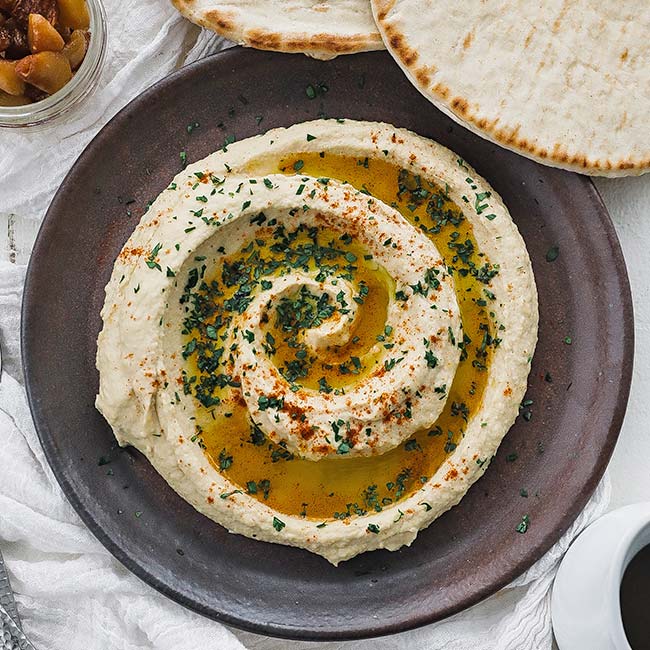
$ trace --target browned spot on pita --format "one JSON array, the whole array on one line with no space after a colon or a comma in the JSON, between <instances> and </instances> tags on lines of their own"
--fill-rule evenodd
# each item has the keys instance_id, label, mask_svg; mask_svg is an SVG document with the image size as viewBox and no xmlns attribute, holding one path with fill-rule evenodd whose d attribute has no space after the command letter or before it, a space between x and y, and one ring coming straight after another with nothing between
<instances>
[{"instance_id":1,"label":"browned spot on pita","mask_svg":"<svg viewBox=\"0 0 650 650\"><path fill-rule=\"evenodd\" d=\"M538 151L538 156L543 159L547 158L548 156L548 151L545 149L543 148Z\"/></svg>"},{"instance_id":2,"label":"browned spot on pita","mask_svg":"<svg viewBox=\"0 0 650 650\"><path fill-rule=\"evenodd\" d=\"M399 57L406 66L410 67L414 64L418 57L418 53L414 50L404 45L403 39L400 34L392 34L389 39L389 43Z\"/></svg>"},{"instance_id":3,"label":"browned spot on pita","mask_svg":"<svg viewBox=\"0 0 650 650\"><path fill-rule=\"evenodd\" d=\"M437 94L444 99L445 99L449 96L449 91L448 87L441 83L437 83L432 90Z\"/></svg>"},{"instance_id":4,"label":"browned spot on pita","mask_svg":"<svg viewBox=\"0 0 650 650\"><path fill-rule=\"evenodd\" d=\"M403 37L401 33L389 24L384 25L385 34L384 38L402 62L409 68L413 66L418 57L417 51L405 45Z\"/></svg>"},{"instance_id":5,"label":"browned spot on pita","mask_svg":"<svg viewBox=\"0 0 650 650\"><path fill-rule=\"evenodd\" d=\"M468 32L463 41L463 49L466 49L465 50L469 48L472 42L474 35L473 30L472 32Z\"/></svg>"},{"instance_id":6,"label":"browned spot on pita","mask_svg":"<svg viewBox=\"0 0 650 650\"><path fill-rule=\"evenodd\" d=\"M588 164L586 157L582 154L574 154L576 155L572 156L570 160L571 164L585 168L589 165Z\"/></svg>"},{"instance_id":7,"label":"browned spot on pita","mask_svg":"<svg viewBox=\"0 0 650 650\"><path fill-rule=\"evenodd\" d=\"M502 141L506 144L513 144L517 143L518 134L520 130L520 124L517 124L510 132L506 134L505 132L501 131L497 134L501 134L503 139Z\"/></svg>"},{"instance_id":8,"label":"browned spot on pita","mask_svg":"<svg viewBox=\"0 0 650 650\"><path fill-rule=\"evenodd\" d=\"M524 138L519 139L515 138L511 142L522 149L528 149L528 141Z\"/></svg>"},{"instance_id":9,"label":"browned spot on pita","mask_svg":"<svg viewBox=\"0 0 650 650\"><path fill-rule=\"evenodd\" d=\"M526 140L527 139L522 139L518 143L521 148L526 150L532 154L535 154L537 150L537 146L534 142Z\"/></svg>"},{"instance_id":10,"label":"browned spot on pita","mask_svg":"<svg viewBox=\"0 0 650 650\"><path fill-rule=\"evenodd\" d=\"M629 52L628 48L624 48L626 49L621 53L620 58L620 60L624 62L625 61L628 59Z\"/></svg>"},{"instance_id":11,"label":"browned spot on pita","mask_svg":"<svg viewBox=\"0 0 650 650\"><path fill-rule=\"evenodd\" d=\"M213 24L215 29L219 30L230 31L234 29L235 25L233 20L234 16L231 14L215 9L205 12L205 21Z\"/></svg>"},{"instance_id":12,"label":"browned spot on pita","mask_svg":"<svg viewBox=\"0 0 650 650\"><path fill-rule=\"evenodd\" d=\"M418 68L415 73L415 76L418 82L424 87L428 87L430 83L431 79L426 70L422 68Z\"/></svg>"},{"instance_id":13,"label":"browned spot on pita","mask_svg":"<svg viewBox=\"0 0 650 650\"><path fill-rule=\"evenodd\" d=\"M462 115L467 115L469 107L468 103L466 99L461 97L455 97L451 103L452 108Z\"/></svg>"},{"instance_id":14,"label":"browned spot on pita","mask_svg":"<svg viewBox=\"0 0 650 650\"><path fill-rule=\"evenodd\" d=\"M383 0L383 2L381 1L376 2L377 14L377 18L378 22L383 21L394 6L396 0Z\"/></svg>"},{"instance_id":15,"label":"browned spot on pita","mask_svg":"<svg viewBox=\"0 0 650 650\"><path fill-rule=\"evenodd\" d=\"M254 29L256 30L249 30L246 34L246 41L250 46L261 49L277 50L282 45L282 39L280 34L275 33L264 30ZM288 48L288 43L286 42L283 44Z\"/></svg>"},{"instance_id":16,"label":"browned spot on pita","mask_svg":"<svg viewBox=\"0 0 650 650\"><path fill-rule=\"evenodd\" d=\"M526 48L529 46L536 29L535 27L532 27L526 38L524 42L524 48Z\"/></svg>"},{"instance_id":17,"label":"browned spot on pita","mask_svg":"<svg viewBox=\"0 0 650 650\"><path fill-rule=\"evenodd\" d=\"M567 12L570 7L573 0L564 0L560 12L558 16L554 22L552 28L553 33L556 34L559 32L563 20Z\"/></svg>"}]
</instances>

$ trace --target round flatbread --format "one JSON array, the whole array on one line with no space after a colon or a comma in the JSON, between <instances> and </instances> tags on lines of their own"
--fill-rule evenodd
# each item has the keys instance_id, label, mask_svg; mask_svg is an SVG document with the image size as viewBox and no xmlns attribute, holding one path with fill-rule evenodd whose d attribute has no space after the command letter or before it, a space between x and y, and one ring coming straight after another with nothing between
<instances>
[{"instance_id":1,"label":"round flatbread","mask_svg":"<svg viewBox=\"0 0 650 650\"><path fill-rule=\"evenodd\" d=\"M631 0L545 0L541 3L524 0L472 0L451 4L442 0L371 0L375 18L387 48L417 88L451 118L484 138L543 163L588 174L610 176L637 175L650 170L650 4Z\"/></svg>"},{"instance_id":2,"label":"round flatbread","mask_svg":"<svg viewBox=\"0 0 650 650\"><path fill-rule=\"evenodd\" d=\"M221 35L240 44L260 49L292 53L303 53L318 59L330 59L338 55L383 49L383 44L374 22L368 0L234 0L221 2L217 0L171 0L177 9L192 22L215 31Z\"/></svg>"}]
</instances>

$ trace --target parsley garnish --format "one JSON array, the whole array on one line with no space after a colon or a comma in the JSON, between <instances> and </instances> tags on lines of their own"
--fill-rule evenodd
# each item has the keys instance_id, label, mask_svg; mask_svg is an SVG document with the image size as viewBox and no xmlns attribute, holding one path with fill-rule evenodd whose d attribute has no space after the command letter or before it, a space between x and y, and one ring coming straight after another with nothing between
<instances>
[{"instance_id":1,"label":"parsley garnish","mask_svg":"<svg viewBox=\"0 0 650 650\"><path fill-rule=\"evenodd\" d=\"M220 453L218 458L219 462L219 466L220 470L224 471L231 467L233 461L233 457L228 455L224 447Z\"/></svg>"},{"instance_id":2,"label":"parsley garnish","mask_svg":"<svg viewBox=\"0 0 650 650\"><path fill-rule=\"evenodd\" d=\"M549 248L546 254L546 261L550 263L551 262L553 262L558 258L559 254L559 246L556 245Z\"/></svg>"},{"instance_id":3,"label":"parsley garnish","mask_svg":"<svg viewBox=\"0 0 650 650\"><path fill-rule=\"evenodd\" d=\"M521 522L517 525L516 530L518 533L522 534L526 533L529 527L530 523L530 519L528 515L523 515Z\"/></svg>"},{"instance_id":4,"label":"parsley garnish","mask_svg":"<svg viewBox=\"0 0 650 650\"><path fill-rule=\"evenodd\" d=\"M156 269L162 271L160 264L156 261L158 254L163 246L159 242L151 251L146 261L146 265L151 269Z\"/></svg>"},{"instance_id":5,"label":"parsley garnish","mask_svg":"<svg viewBox=\"0 0 650 650\"><path fill-rule=\"evenodd\" d=\"M427 350L425 353L425 359L427 362L427 366L431 368L435 368L437 366L438 360L431 350Z\"/></svg>"}]
</instances>

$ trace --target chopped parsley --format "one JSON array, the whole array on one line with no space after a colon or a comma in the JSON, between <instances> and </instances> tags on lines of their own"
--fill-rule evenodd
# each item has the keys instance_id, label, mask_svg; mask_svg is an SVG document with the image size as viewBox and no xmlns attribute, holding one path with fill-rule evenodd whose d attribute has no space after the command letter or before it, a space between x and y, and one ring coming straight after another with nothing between
<instances>
[{"instance_id":1,"label":"chopped parsley","mask_svg":"<svg viewBox=\"0 0 650 650\"><path fill-rule=\"evenodd\" d=\"M530 520L529 515L523 515L523 516L520 522L516 527L516 531L521 534L525 534L526 533L528 529L530 524Z\"/></svg>"},{"instance_id":2,"label":"chopped parsley","mask_svg":"<svg viewBox=\"0 0 650 650\"><path fill-rule=\"evenodd\" d=\"M218 458L219 462L219 467L221 471L227 470L232 466L233 462L233 457L227 454L225 447L220 453Z\"/></svg>"},{"instance_id":3,"label":"chopped parsley","mask_svg":"<svg viewBox=\"0 0 650 650\"><path fill-rule=\"evenodd\" d=\"M547 262L553 262L558 258L559 254L559 246L556 245L549 248L547 252L545 257Z\"/></svg>"}]
</instances>

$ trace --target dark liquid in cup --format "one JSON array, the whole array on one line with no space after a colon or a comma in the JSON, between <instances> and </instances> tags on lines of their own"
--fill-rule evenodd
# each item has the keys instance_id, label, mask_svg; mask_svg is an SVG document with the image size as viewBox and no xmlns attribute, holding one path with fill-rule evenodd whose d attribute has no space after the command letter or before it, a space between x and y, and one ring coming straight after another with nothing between
<instances>
[{"instance_id":1,"label":"dark liquid in cup","mask_svg":"<svg viewBox=\"0 0 650 650\"><path fill-rule=\"evenodd\" d=\"M621 610L624 629L629 643L633 650L650 650L650 544L639 551L629 564L624 574L620 590Z\"/></svg>"}]
</instances>

